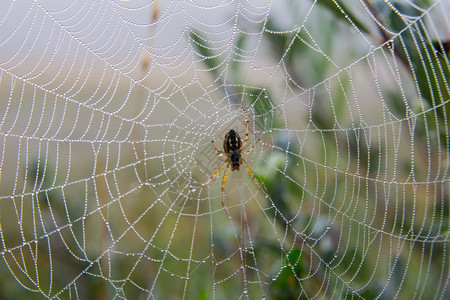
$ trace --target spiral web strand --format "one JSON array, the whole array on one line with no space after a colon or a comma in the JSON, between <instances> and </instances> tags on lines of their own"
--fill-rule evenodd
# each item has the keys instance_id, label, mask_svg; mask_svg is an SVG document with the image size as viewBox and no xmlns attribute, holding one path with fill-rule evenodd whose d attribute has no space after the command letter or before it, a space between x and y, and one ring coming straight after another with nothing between
<instances>
[{"instance_id":1,"label":"spiral web strand","mask_svg":"<svg viewBox=\"0 0 450 300\"><path fill-rule=\"evenodd\" d=\"M394 298L449 299L449 125L449 4L445 1L271 1L154 1L33 1L4 3L0 15L0 139L1 143L0 180L0 293L6 298L64 299L211 298L225 299ZM243 108L250 118L248 147L261 140L245 159L266 194L262 193L242 165L240 172L230 172L225 187L225 208L221 203L222 174L201 189L192 188L206 181L223 162L211 145L212 139L220 150L227 129L234 128L243 139L246 129Z\"/></svg>"}]
</instances>

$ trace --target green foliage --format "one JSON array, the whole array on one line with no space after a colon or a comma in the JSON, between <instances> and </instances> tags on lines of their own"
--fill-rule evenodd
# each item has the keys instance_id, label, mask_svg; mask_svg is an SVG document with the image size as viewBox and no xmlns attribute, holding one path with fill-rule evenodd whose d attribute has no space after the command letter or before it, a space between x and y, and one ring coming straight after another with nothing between
<instances>
[{"instance_id":1,"label":"green foliage","mask_svg":"<svg viewBox=\"0 0 450 300\"><path fill-rule=\"evenodd\" d=\"M207 38L202 36L201 32L190 31L190 37L192 41L192 44L199 54L211 73L216 77L219 75L219 68L222 62L220 59L220 54L215 52L213 48L209 43Z\"/></svg>"},{"instance_id":2,"label":"green foliage","mask_svg":"<svg viewBox=\"0 0 450 300\"><path fill-rule=\"evenodd\" d=\"M240 80L240 74L239 69L241 64L240 63L241 59L240 58L241 56L245 56L244 49L247 35L243 34L239 34L235 40L235 44L233 48L233 56L231 59L229 72L230 72L229 80L233 82L239 82Z\"/></svg>"},{"instance_id":3,"label":"green foliage","mask_svg":"<svg viewBox=\"0 0 450 300\"><path fill-rule=\"evenodd\" d=\"M270 44L271 51L275 59L279 61L283 61L287 72L292 81L291 84L295 87L302 85L312 85L326 78L328 73L328 69L331 67L330 62L324 54L331 52L333 48L333 44L335 39L334 20L325 19L317 25L324 27L323 33L325 44L320 46L323 53L318 53L314 48L315 43L305 31L292 32L284 33L284 30L277 25L273 20L269 18L266 24L265 36Z\"/></svg>"},{"instance_id":4,"label":"green foliage","mask_svg":"<svg viewBox=\"0 0 450 300\"><path fill-rule=\"evenodd\" d=\"M426 111L432 108L433 116L428 116L433 119L438 119L438 127L434 124L426 124L426 120L421 124L430 130L436 132L440 137L440 142L445 149L448 149L448 137L444 134L450 114L450 91L448 88L448 80L450 77L450 68L444 41L432 41L425 29L425 25L422 20L411 24L406 21L412 17L418 17L423 12L416 9L412 6L400 3L396 3L395 9L388 9L379 3L378 9L387 12L381 17L381 21L388 24L390 30L401 34L402 37L394 40L395 53L398 59L404 63L405 67L411 70L411 75L416 83L418 88L417 92L423 103L428 105L421 108L422 111ZM400 103L394 104L390 101L398 112Z\"/></svg>"},{"instance_id":5,"label":"green foliage","mask_svg":"<svg viewBox=\"0 0 450 300\"><path fill-rule=\"evenodd\" d=\"M245 97L244 101L251 104L254 110L254 116L257 126L265 131L267 131L277 126L277 120L274 114L274 105L268 92L264 89L250 88L245 88Z\"/></svg>"},{"instance_id":6,"label":"green foliage","mask_svg":"<svg viewBox=\"0 0 450 300\"><path fill-rule=\"evenodd\" d=\"M290 251L286 258L285 265L277 276L275 281L270 285L269 292L271 299L298 299L301 292L301 287L299 283L299 278L303 276L304 271L303 262L303 254L302 250L295 248Z\"/></svg>"},{"instance_id":7,"label":"green foliage","mask_svg":"<svg viewBox=\"0 0 450 300\"><path fill-rule=\"evenodd\" d=\"M348 22L353 26L365 33L370 33L370 32L367 27L354 16L350 9L346 7L345 3L341 1L341 2L334 0L319 0L316 2L329 10L329 11L333 13L333 15L339 19L340 19L345 22Z\"/></svg>"},{"instance_id":8,"label":"green foliage","mask_svg":"<svg viewBox=\"0 0 450 300\"><path fill-rule=\"evenodd\" d=\"M208 70L213 76L216 79L220 77L221 73L227 63L227 76L226 80L232 82L239 82L240 72L239 73L240 63L240 57L245 55L244 51L246 39L246 34L238 34L234 41L233 53L229 56L220 49L222 48L215 48L212 42L200 32L191 30L189 34L190 39L193 46L202 60L203 63L207 66ZM225 61L229 58L229 62ZM223 80L219 80L220 84Z\"/></svg>"}]
</instances>

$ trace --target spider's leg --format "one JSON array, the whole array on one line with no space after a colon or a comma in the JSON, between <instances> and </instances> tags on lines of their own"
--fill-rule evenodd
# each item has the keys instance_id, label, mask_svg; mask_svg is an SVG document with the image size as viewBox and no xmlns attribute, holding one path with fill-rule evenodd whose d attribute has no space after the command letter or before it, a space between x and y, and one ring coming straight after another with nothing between
<instances>
[{"instance_id":1,"label":"spider's leg","mask_svg":"<svg viewBox=\"0 0 450 300\"><path fill-rule=\"evenodd\" d=\"M228 163L228 160L225 160L222 164L212 176L204 183L199 186L195 187L195 189L199 189L205 186L211 182L220 172L222 170L226 163Z\"/></svg>"},{"instance_id":2,"label":"spider's leg","mask_svg":"<svg viewBox=\"0 0 450 300\"><path fill-rule=\"evenodd\" d=\"M222 206L225 207L224 203L225 193L225 188L224 188L228 175L230 166L230 162L227 166L222 182L221 193L222 191Z\"/></svg>"},{"instance_id":3,"label":"spider's leg","mask_svg":"<svg viewBox=\"0 0 450 300\"><path fill-rule=\"evenodd\" d=\"M216 153L219 157L227 157L227 155L220 152L215 145L214 141L212 141L212 144L214 149Z\"/></svg>"},{"instance_id":4,"label":"spider's leg","mask_svg":"<svg viewBox=\"0 0 450 300\"><path fill-rule=\"evenodd\" d=\"M242 108L245 117L246 127L245 137L243 142L240 148L238 149L240 150L244 149L248 141L248 137L249 135L248 131L249 125L249 120L246 112L245 111L244 107L243 110Z\"/></svg>"},{"instance_id":5,"label":"spider's leg","mask_svg":"<svg viewBox=\"0 0 450 300\"><path fill-rule=\"evenodd\" d=\"M253 180L259 189L266 195L268 194L261 188L261 187L253 173L249 167L244 160L244 159L241 158L242 163L245 165L247 171L251 176Z\"/></svg>"},{"instance_id":6,"label":"spider's leg","mask_svg":"<svg viewBox=\"0 0 450 300\"><path fill-rule=\"evenodd\" d=\"M260 139L258 139L255 143L249 150L244 153L242 153L242 157L243 155L244 157L248 155L255 147L260 141Z\"/></svg>"}]
</instances>

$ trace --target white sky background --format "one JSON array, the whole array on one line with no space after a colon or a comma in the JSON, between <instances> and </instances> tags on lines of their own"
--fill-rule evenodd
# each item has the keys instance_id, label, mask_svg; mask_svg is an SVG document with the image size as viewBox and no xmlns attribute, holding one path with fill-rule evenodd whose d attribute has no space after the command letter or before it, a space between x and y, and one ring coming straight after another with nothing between
<instances>
[{"instance_id":1,"label":"white sky background","mask_svg":"<svg viewBox=\"0 0 450 300\"><path fill-rule=\"evenodd\" d=\"M108 72L116 70L138 80L142 77L139 61L146 55L150 55L155 63L163 67L164 71L178 73L173 69L184 70L193 61L184 61L190 53L187 36L189 29L199 29L210 38L218 40L227 51L231 50L232 41L241 30L248 33L248 47L253 51L252 44L257 42L261 35L261 27L269 14L273 15L280 27L287 30L293 30L291 23L296 27L305 22L316 22L310 9L313 2L302 1L295 12L289 11L281 1L208 1L158 1L159 15L155 23L151 25L151 15L155 7L147 1L92 1L90 6L85 5L85 1L20 1L5 7L0 13L2 30L0 34L0 63L6 69L14 68L14 73L34 78L42 73L47 78L52 78L62 65L82 66L87 63L101 64L89 75L92 76L102 70L101 65L106 63L112 68ZM259 46L257 53L264 51L264 47ZM305 23L314 35L311 24ZM276 64L276 61L263 63ZM78 74L72 70L69 74ZM36 67L36 60L41 62Z\"/></svg>"}]
</instances>

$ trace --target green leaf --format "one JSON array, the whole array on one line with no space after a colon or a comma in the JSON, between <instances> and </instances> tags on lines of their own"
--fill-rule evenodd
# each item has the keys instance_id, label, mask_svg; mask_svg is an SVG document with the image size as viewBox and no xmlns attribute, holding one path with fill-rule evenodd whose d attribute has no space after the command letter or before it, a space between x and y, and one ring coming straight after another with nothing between
<instances>
[{"instance_id":1,"label":"green leaf","mask_svg":"<svg viewBox=\"0 0 450 300\"><path fill-rule=\"evenodd\" d=\"M258 127L266 131L273 128L276 117L275 115L276 111L270 96L266 89L250 88L245 88L245 94L246 100L251 104L254 109L255 115L255 121Z\"/></svg>"},{"instance_id":2,"label":"green leaf","mask_svg":"<svg viewBox=\"0 0 450 300\"><path fill-rule=\"evenodd\" d=\"M336 17L341 19L354 25L361 31L366 33L370 33L370 32L367 27L356 18L353 14L346 6L343 2L339 3L337 1L331 0L318 0L317 3L330 10Z\"/></svg>"},{"instance_id":3,"label":"green leaf","mask_svg":"<svg viewBox=\"0 0 450 300\"><path fill-rule=\"evenodd\" d=\"M290 34L280 33L278 28L276 28L272 20L269 18L266 24L266 34L267 38L270 43L271 49L274 55L276 60L281 60L281 59L285 53L290 41L294 36L294 34Z\"/></svg>"},{"instance_id":4,"label":"green leaf","mask_svg":"<svg viewBox=\"0 0 450 300\"><path fill-rule=\"evenodd\" d=\"M292 249L288 256L286 263L291 266L292 266L297 276L300 276L303 270L302 265L302 256L303 252L299 249L297 248L293 248L295 249Z\"/></svg>"},{"instance_id":5,"label":"green leaf","mask_svg":"<svg viewBox=\"0 0 450 300\"><path fill-rule=\"evenodd\" d=\"M435 131L437 136L439 136L441 145L446 149L448 149L447 119L450 114L450 92L448 88L448 80L450 77L450 69L448 61L448 41L430 41L425 22L419 21L412 24L406 22L405 19L412 17L419 17L423 12L412 6L400 3L395 3L395 9L389 8L385 8L386 4L378 3L378 10L389 10L382 19L383 23L389 24L389 30L401 33L401 38L395 40L395 54L405 65L405 67L411 70L411 75L415 81L418 88L417 92L421 99L424 105L420 112L429 111L423 115L424 119L423 124L427 124L428 130ZM416 132L422 132L422 136L427 134L425 129L421 130L420 129Z\"/></svg>"},{"instance_id":6,"label":"green leaf","mask_svg":"<svg viewBox=\"0 0 450 300\"><path fill-rule=\"evenodd\" d=\"M242 58L241 57L245 55L244 50L244 44L246 40L247 35L240 33L235 40L234 53L233 58L230 63L230 74L229 78L230 78L232 82L240 82L240 74L239 69L240 63Z\"/></svg>"},{"instance_id":7,"label":"green leaf","mask_svg":"<svg viewBox=\"0 0 450 300\"><path fill-rule=\"evenodd\" d=\"M311 86L326 79L328 69L332 66L326 53L331 53L336 35L335 26L333 24L337 20L325 20L319 23L322 26L323 40L320 45L321 51L316 51L316 41L305 30L291 31L285 31L279 29L270 18L266 24L267 41L269 41L273 54L277 60L283 60L285 68L289 75L290 81L294 87L303 86Z\"/></svg>"},{"instance_id":8,"label":"green leaf","mask_svg":"<svg viewBox=\"0 0 450 300\"><path fill-rule=\"evenodd\" d=\"M438 134L442 136L441 143L444 147L448 147L446 136L440 131L445 131L447 120L450 115L450 104L448 101L450 98L450 92L448 88L448 81L450 77L450 69L448 63L448 58L446 54L440 53L430 41L424 40L426 36L425 29L417 26L414 30L406 31L403 37L403 41L401 50L405 57L408 54L410 66L412 71L412 75L417 82L418 92L423 100L428 105L423 108L424 112L429 108L433 108L434 114L431 118L438 119L439 129L434 125L428 129L440 130Z\"/></svg>"},{"instance_id":9,"label":"green leaf","mask_svg":"<svg viewBox=\"0 0 450 300\"><path fill-rule=\"evenodd\" d=\"M389 108L389 109L397 118L402 119L407 117L407 107L403 100L402 95L396 90L391 90L393 89L385 91L385 95L386 103Z\"/></svg>"},{"instance_id":10,"label":"green leaf","mask_svg":"<svg viewBox=\"0 0 450 300\"><path fill-rule=\"evenodd\" d=\"M190 31L190 37L192 41L191 45L192 44L198 53L204 60L204 62L212 73L217 77L219 73L218 69L221 63L220 56L214 52L213 47L208 43L208 39L204 37L198 32Z\"/></svg>"},{"instance_id":11,"label":"green leaf","mask_svg":"<svg viewBox=\"0 0 450 300\"><path fill-rule=\"evenodd\" d=\"M271 285L269 289L270 299L298 299L299 295L301 292L301 288L298 282L297 278L302 277L301 274L303 270L302 261L302 252L299 248L294 248L288 255L286 260L286 264L276 279Z\"/></svg>"},{"instance_id":12,"label":"green leaf","mask_svg":"<svg viewBox=\"0 0 450 300\"><path fill-rule=\"evenodd\" d=\"M390 20L390 28L397 32L402 32L400 41L396 47L399 51L399 53L412 70L412 74L418 85L420 94L425 101L431 108L435 108L439 117L443 119L450 114L450 103L444 104L450 98L450 94L447 88L450 71L448 60L447 41L432 41L428 39L429 34L426 31L425 24L421 22L417 22L411 26L408 30L402 31L410 24L406 24L403 18L407 16L417 17L421 12L409 6L397 3L396 6L397 11L391 10L386 18ZM399 12L402 14L400 17Z\"/></svg>"}]
</instances>

